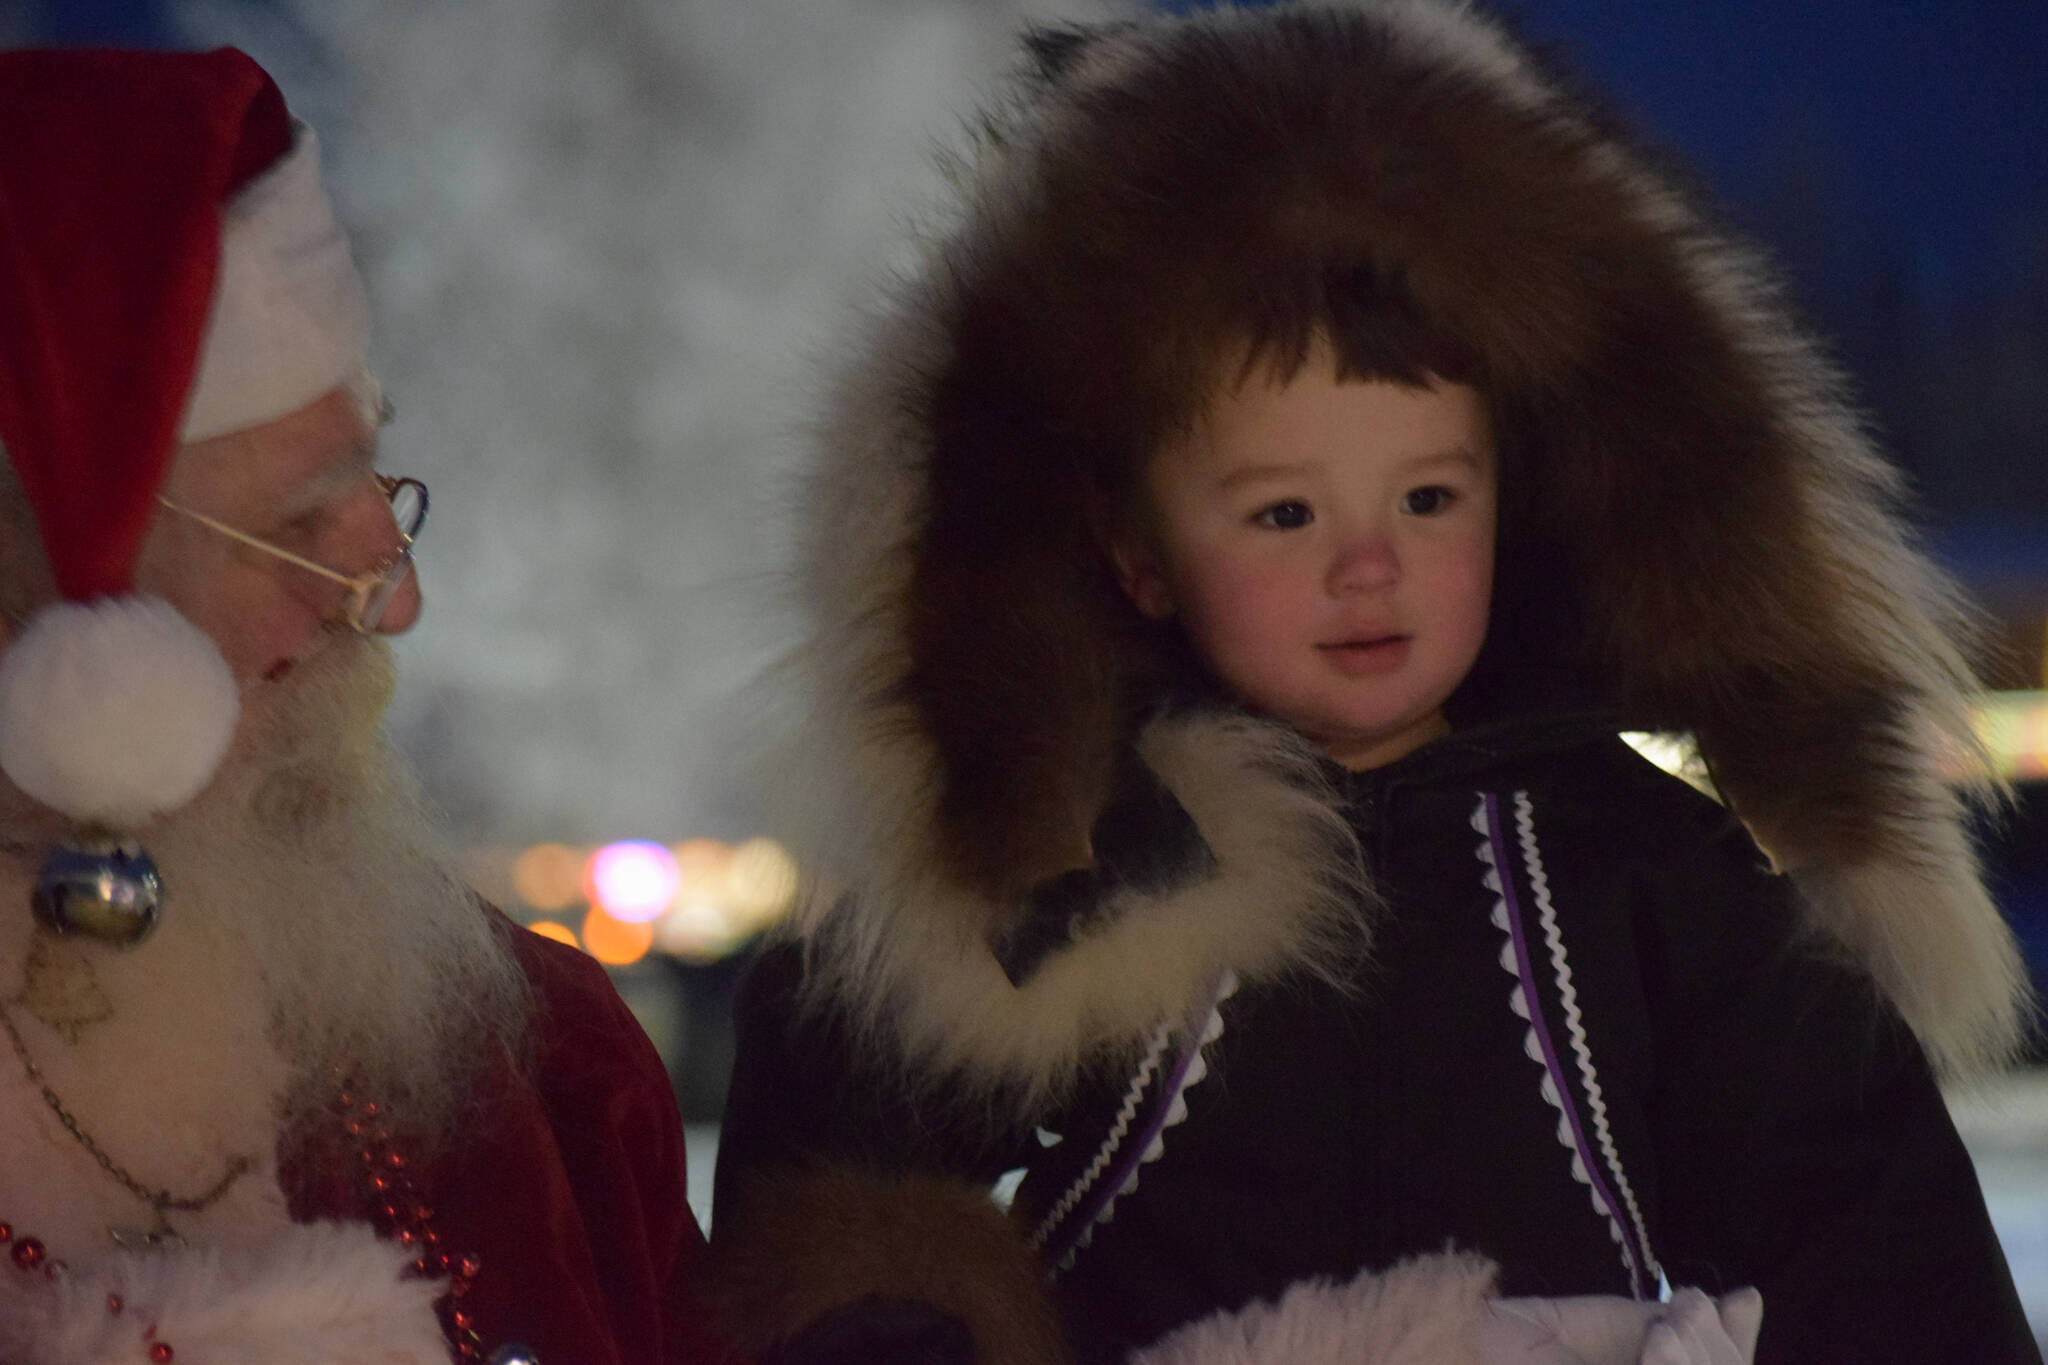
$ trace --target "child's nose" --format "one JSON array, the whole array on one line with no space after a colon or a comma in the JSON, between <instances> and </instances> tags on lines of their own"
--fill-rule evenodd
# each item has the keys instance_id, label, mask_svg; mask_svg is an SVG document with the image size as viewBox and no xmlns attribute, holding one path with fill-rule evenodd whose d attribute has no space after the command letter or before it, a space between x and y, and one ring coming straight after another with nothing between
<instances>
[{"instance_id":1,"label":"child's nose","mask_svg":"<svg viewBox=\"0 0 2048 1365\"><path fill-rule=\"evenodd\" d=\"M1392 585L1399 578L1399 560L1392 541L1383 534L1371 533L1352 537L1339 546L1337 555L1330 568L1329 588L1336 595L1381 590Z\"/></svg>"}]
</instances>

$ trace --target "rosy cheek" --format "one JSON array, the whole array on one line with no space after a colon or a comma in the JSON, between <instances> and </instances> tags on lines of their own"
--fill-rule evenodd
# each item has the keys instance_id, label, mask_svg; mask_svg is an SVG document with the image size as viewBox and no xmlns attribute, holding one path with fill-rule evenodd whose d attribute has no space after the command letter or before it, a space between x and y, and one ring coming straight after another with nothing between
<instances>
[{"instance_id":1,"label":"rosy cheek","mask_svg":"<svg viewBox=\"0 0 2048 1365\"><path fill-rule=\"evenodd\" d=\"M286 597L253 608L242 619L228 659L239 677L249 680L279 681L290 673L298 660L305 656L321 636L323 628L318 615L297 599Z\"/></svg>"},{"instance_id":2,"label":"rosy cheek","mask_svg":"<svg viewBox=\"0 0 2048 1365\"><path fill-rule=\"evenodd\" d=\"M1209 574L1193 594L1190 626L1201 639L1216 647L1262 648L1266 638L1285 632L1296 614L1295 595L1286 579L1267 573L1241 570Z\"/></svg>"},{"instance_id":3,"label":"rosy cheek","mask_svg":"<svg viewBox=\"0 0 2048 1365\"><path fill-rule=\"evenodd\" d=\"M1475 650L1487 631L1490 615L1491 581L1490 573L1474 577L1462 585L1463 590L1445 604L1446 613L1459 624Z\"/></svg>"},{"instance_id":4,"label":"rosy cheek","mask_svg":"<svg viewBox=\"0 0 2048 1365\"><path fill-rule=\"evenodd\" d=\"M1231 602L1238 611L1262 616L1286 610L1300 596L1302 584L1282 565L1252 564L1239 567L1219 584L1219 595Z\"/></svg>"}]
</instances>

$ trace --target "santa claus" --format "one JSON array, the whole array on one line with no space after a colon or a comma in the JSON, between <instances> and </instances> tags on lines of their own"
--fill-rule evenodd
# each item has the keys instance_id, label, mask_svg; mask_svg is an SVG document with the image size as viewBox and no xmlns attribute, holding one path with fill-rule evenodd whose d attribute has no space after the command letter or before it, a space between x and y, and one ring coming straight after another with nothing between
<instances>
[{"instance_id":1,"label":"santa claus","mask_svg":"<svg viewBox=\"0 0 2048 1365\"><path fill-rule=\"evenodd\" d=\"M421 607L412 549L428 509L424 485L377 469L383 397L366 370L364 297L320 182L315 140L254 61L226 49L213 54L0 53L0 656L0 913L0 1355L7 1362L420 1362L456 1359L599 1365L715 1358L686 1288L702 1239L684 1200L683 1141L663 1067L598 967L483 908L435 852L410 781L377 729L392 681L386 637L411 627Z\"/></svg>"}]
</instances>

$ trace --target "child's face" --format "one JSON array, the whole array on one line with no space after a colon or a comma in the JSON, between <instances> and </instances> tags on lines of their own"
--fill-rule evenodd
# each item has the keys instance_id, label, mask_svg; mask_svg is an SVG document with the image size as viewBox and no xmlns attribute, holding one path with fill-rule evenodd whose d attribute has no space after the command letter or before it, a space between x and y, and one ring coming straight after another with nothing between
<instances>
[{"instance_id":1,"label":"child's face","mask_svg":"<svg viewBox=\"0 0 2048 1365\"><path fill-rule=\"evenodd\" d=\"M1120 541L1111 551L1124 590L1145 616L1176 620L1221 682L1251 708L1288 723L1351 769L1366 769L1392 761L1447 731L1442 705L1471 668L1486 633L1494 553L1497 490L1492 439L1482 400L1472 387L1440 382L1419 390L1384 381L1339 381L1331 353L1324 347L1286 384L1260 374L1220 394L1195 433L1158 453L1148 473L1152 534Z\"/></svg>"}]
</instances>

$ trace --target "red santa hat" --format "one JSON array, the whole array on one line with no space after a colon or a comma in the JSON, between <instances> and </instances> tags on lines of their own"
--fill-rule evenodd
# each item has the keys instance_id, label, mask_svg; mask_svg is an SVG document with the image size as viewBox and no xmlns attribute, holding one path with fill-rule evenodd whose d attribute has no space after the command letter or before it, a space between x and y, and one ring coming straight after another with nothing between
<instances>
[{"instance_id":1,"label":"red santa hat","mask_svg":"<svg viewBox=\"0 0 2048 1365\"><path fill-rule=\"evenodd\" d=\"M259 425L295 411L361 372L367 331L363 292L320 182L316 139L290 117L277 86L247 55L227 48L206 54L36 50L0 55L0 441L32 507L61 600L34 614L0 652L0 771L29 796L86 823L127 828L186 801L209 781L236 730L240 691L213 641L165 602L133 593L133 570L177 445Z\"/></svg>"}]
</instances>

